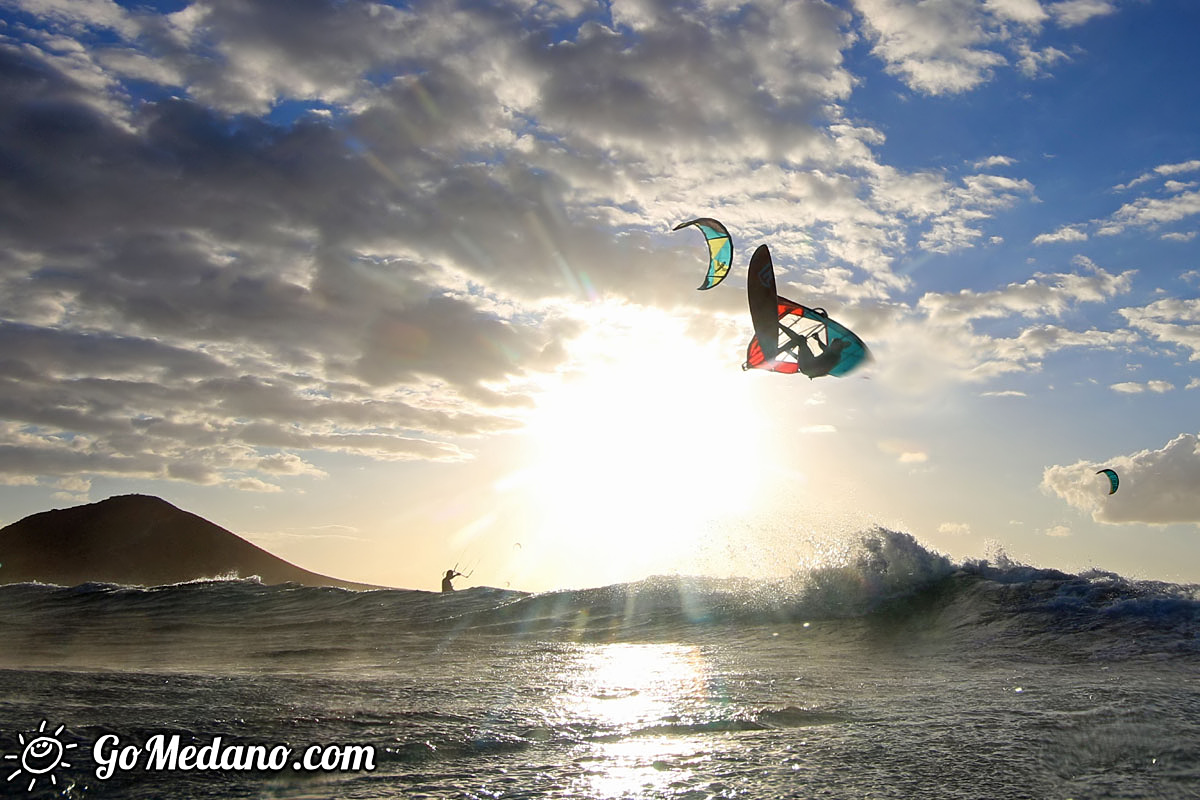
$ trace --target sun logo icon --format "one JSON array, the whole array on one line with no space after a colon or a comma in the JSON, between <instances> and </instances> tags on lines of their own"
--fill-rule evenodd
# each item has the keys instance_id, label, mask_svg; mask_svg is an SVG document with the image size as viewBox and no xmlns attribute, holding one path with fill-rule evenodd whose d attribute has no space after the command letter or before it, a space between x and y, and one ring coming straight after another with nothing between
<instances>
[{"instance_id":1,"label":"sun logo icon","mask_svg":"<svg viewBox=\"0 0 1200 800\"><path fill-rule=\"evenodd\" d=\"M36 733L31 734L32 738L27 739L24 733L17 734L23 749L20 755L11 754L3 756L5 760L19 760L19 767L6 777L8 782L23 778L27 774L31 777L26 791L33 791L39 777L47 777L51 785L57 785L57 779L53 773L58 767L71 767L63 758L67 750L77 747L76 743L64 743L58 737L66 727L62 724L50 734L46 734L47 722L43 720Z\"/></svg>"}]
</instances>

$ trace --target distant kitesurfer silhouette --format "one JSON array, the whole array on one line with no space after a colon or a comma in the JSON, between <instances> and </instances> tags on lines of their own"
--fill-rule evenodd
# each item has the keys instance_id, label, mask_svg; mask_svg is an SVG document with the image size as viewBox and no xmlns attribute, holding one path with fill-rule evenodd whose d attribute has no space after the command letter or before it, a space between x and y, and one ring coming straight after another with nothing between
<instances>
[{"instance_id":1,"label":"distant kitesurfer silhouette","mask_svg":"<svg viewBox=\"0 0 1200 800\"><path fill-rule=\"evenodd\" d=\"M455 577L463 575L453 569L448 569L442 579L441 590L443 592L451 592L455 591L452 581Z\"/></svg>"}]
</instances>

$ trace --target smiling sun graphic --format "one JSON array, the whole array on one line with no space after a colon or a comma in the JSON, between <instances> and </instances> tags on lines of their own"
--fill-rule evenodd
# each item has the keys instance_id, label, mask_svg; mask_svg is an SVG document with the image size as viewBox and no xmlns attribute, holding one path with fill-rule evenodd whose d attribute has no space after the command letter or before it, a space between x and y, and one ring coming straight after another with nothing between
<instances>
[{"instance_id":1,"label":"smiling sun graphic","mask_svg":"<svg viewBox=\"0 0 1200 800\"><path fill-rule=\"evenodd\" d=\"M64 743L58 737L65 727L61 725L51 733L46 733L47 723L44 719L37 731L29 735L33 738L27 739L25 733L18 734L23 750L19 755L13 754L3 756L5 760L19 760L19 767L6 777L9 782L31 776L26 791L33 791L37 783L39 777L46 777L51 785L57 785L57 779L53 773L56 768L71 766L63 758L67 750L78 746L74 743Z\"/></svg>"}]
</instances>

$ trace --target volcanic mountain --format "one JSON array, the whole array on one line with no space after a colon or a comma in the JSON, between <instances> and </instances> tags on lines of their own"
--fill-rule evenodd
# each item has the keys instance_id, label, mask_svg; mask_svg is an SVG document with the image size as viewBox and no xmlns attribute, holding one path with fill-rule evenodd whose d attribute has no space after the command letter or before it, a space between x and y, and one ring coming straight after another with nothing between
<instances>
[{"instance_id":1,"label":"volcanic mountain","mask_svg":"<svg viewBox=\"0 0 1200 800\"><path fill-rule=\"evenodd\" d=\"M85 505L33 514L0 530L0 584L34 581L68 586L91 582L146 586L169 584L205 578L258 576L264 584L290 583L358 589L381 588L336 579L299 568L203 518L180 509L159 498L142 495L124 495Z\"/></svg>"}]
</instances>

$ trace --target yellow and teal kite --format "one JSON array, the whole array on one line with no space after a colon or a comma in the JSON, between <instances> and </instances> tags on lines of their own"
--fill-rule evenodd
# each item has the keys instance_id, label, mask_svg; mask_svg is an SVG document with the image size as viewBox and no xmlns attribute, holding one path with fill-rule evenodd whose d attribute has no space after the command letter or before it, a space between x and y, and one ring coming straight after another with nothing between
<instances>
[{"instance_id":1,"label":"yellow and teal kite","mask_svg":"<svg viewBox=\"0 0 1200 800\"><path fill-rule=\"evenodd\" d=\"M698 218L678 225L673 230L677 231L693 225L699 228L704 235L709 249L710 256L708 272L699 290L704 290L712 288L719 284L729 272L733 256L732 240L728 231L722 223L712 218Z\"/></svg>"}]
</instances>

